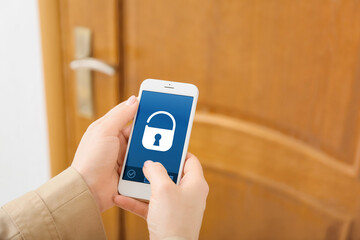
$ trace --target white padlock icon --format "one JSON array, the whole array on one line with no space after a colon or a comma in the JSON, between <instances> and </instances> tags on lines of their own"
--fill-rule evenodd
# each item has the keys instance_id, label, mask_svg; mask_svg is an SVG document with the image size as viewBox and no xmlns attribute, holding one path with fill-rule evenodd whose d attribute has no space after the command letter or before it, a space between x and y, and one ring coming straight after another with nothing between
<instances>
[{"instance_id":1,"label":"white padlock icon","mask_svg":"<svg viewBox=\"0 0 360 240\"><path fill-rule=\"evenodd\" d=\"M173 141L176 124L174 117L169 113L165 111L157 111L150 115L148 119L147 120L142 140L142 143L145 148L151 150L160 151L164 152L167 151L171 148ZM173 125L171 130L169 129L165 129L152 127L148 126L151 120L154 116L162 114L169 116L171 118Z\"/></svg>"}]
</instances>

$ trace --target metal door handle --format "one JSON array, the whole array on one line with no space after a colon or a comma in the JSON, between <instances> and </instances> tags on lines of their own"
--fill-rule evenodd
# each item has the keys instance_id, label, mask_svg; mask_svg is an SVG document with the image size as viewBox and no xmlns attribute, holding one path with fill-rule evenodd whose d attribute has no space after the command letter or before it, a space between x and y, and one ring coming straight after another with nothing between
<instances>
[{"instance_id":1,"label":"metal door handle","mask_svg":"<svg viewBox=\"0 0 360 240\"><path fill-rule=\"evenodd\" d=\"M91 57L91 40L92 36L90 28L80 27L75 27L74 32L75 42L74 51L75 49L74 58L76 59L70 62L70 68L75 70L76 87L77 111L78 115L92 120L95 116L93 87L92 84L92 76L91 71L96 71L101 72L110 76L115 75L115 68L100 60Z\"/></svg>"},{"instance_id":2,"label":"metal door handle","mask_svg":"<svg viewBox=\"0 0 360 240\"><path fill-rule=\"evenodd\" d=\"M75 70L82 69L87 69L89 70L101 72L110 76L114 75L115 73L115 68L102 61L95 58L87 57L88 58L77 59L70 62L70 65L71 69Z\"/></svg>"}]
</instances>

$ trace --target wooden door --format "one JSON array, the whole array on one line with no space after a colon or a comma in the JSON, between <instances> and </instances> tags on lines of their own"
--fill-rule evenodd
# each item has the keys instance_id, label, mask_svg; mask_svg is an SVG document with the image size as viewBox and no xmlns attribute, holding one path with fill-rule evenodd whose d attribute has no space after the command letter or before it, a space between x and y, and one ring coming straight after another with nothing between
<instances>
[{"instance_id":1,"label":"wooden door","mask_svg":"<svg viewBox=\"0 0 360 240\"><path fill-rule=\"evenodd\" d=\"M98 1L77 0L75 1L67 0L60 1L61 27L63 54L63 59L65 87L65 93L67 116L68 123L67 127L68 133L68 158L70 164L83 134L91 123L102 116L109 110L120 102L121 95L120 84L120 60L119 56L120 52L119 48L120 44L119 33L120 30L119 13L120 8L117 0ZM105 62L118 70L112 77L95 71L92 72L92 79L93 101L94 116L90 119L79 115L77 103L76 82L76 72L69 67L70 62L75 59L75 37L74 35L76 27L90 28L92 37L91 56ZM102 214L106 232L109 239L118 239L120 236L119 228L120 224L119 209L115 207Z\"/></svg>"},{"instance_id":2,"label":"wooden door","mask_svg":"<svg viewBox=\"0 0 360 240\"><path fill-rule=\"evenodd\" d=\"M359 150L360 41L360 3L356 1L331 1L327 0L305 1L265 0L186 1L182 0L124 0L124 85L125 95L136 94L142 80L150 77L197 84L201 92L189 149L201 159L210 187L210 191L200 239L359 239ZM134 215L126 213L124 219L126 239L145 239L147 235L145 222Z\"/></svg>"},{"instance_id":3,"label":"wooden door","mask_svg":"<svg viewBox=\"0 0 360 240\"><path fill-rule=\"evenodd\" d=\"M133 94L137 94L141 81L149 77L196 84L201 92L190 144L190 151L197 155L202 162L210 187L210 191L200 239L360 239L359 178L360 90L360 3L355 0L340 1L322 0L309 1L261 0L226 0L222 1L184 0L145 0L78 1L62 0L60 4L62 51L62 68L64 72L68 163L70 162L81 136L90 122L103 114L118 102ZM67 66L74 56L74 41L73 30L75 26L90 27L93 32L93 56L117 67L117 74L111 78L94 72L94 83L96 116L92 119L81 118L76 114L74 72ZM109 239L147 239L148 235L145 221L130 213L121 213L113 208L104 218Z\"/></svg>"},{"instance_id":4,"label":"wooden door","mask_svg":"<svg viewBox=\"0 0 360 240\"><path fill-rule=\"evenodd\" d=\"M95 1L81 0L72 1L68 0L39 0L40 16L42 32L45 80L47 95L51 161L52 175L56 175L70 165L82 136L92 122L102 116L110 109L119 103L123 96L120 86L122 73L121 63L121 41L120 37L121 29L120 17L121 7L118 0ZM85 117L79 113L77 102L76 72L70 68L70 62L76 59L75 38L75 30L78 26L91 30L91 57L98 59L115 68L116 72L111 76L95 71L91 73L92 81L91 81L93 96L92 100L94 113L92 117ZM105 229L109 240L121 238L120 225L120 210L115 207L102 214ZM53 81L63 81L58 83ZM63 141L58 140L63 137ZM57 69L61 71L53 71Z\"/></svg>"}]
</instances>

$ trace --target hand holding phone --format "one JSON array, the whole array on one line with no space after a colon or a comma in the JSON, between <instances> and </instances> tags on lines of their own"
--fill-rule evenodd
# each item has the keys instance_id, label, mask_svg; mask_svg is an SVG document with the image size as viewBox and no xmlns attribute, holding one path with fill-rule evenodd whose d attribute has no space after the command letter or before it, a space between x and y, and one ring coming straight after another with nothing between
<instances>
[{"instance_id":1,"label":"hand holding phone","mask_svg":"<svg viewBox=\"0 0 360 240\"><path fill-rule=\"evenodd\" d=\"M92 193L101 212L102 212L114 206L113 197L118 194L117 189L119 178L119 166L121 166L125 154L127 142L130 134L131 126L126 125L133 119L138 108L138 101L136 97L132 96L127 101L123 102L112 109L104 116L92 123L85 132L78 147L73 161L71 166L80 173Z\"/></svg>"},{"instance_id":2,"label":"hand holding phone","mask_svg":"<svg viewBox=\"0 0 360 240\"><path fill-rule=\"evenodd\" d=\"M115 205L132 212L142 217L147 220L148 227L150 235L150 239L164 239L167 237L178 236L187 239L198 239L199 233L201 226L207 196L209 188L203 174L202 168L197 158L189 152L186 157L184 168L184 175L178 186L170 179L165 168L160 163L149 161L145 162L143 170L150 182L152 195L149 204L129 197L119 195L114 198Z\"/></svg>"},{"instance_id":3,"label":"hand holding phone","mask_svg":"<svg viewBox=\"0 0 360 240\"><path fill-rule=\"evenodd\" d=\"M127 101L120 104L111 110L107 114L90 125L79 144L72 166L81 174L91 191L101 212L106 210L115 204L123 208L133 212L147 219L150 233L153 239L157 236L183 236L190 239L197 238L201 225L201 221L208 191L208 187L202 173L201 165L193 155L188 154L184 170L184 175L177 186L161 163L147 162L143 175L152 183L145 185L151 187L152 194L150 204L125 196L118 195L116 186L119 181L119 171L124 168L123 161L126 149L130 142L129 137L133 127L125 125L134 118L139 102L133 95ZM186 154L189 134L196 103L196 99L193 99L186 135L186 140L179 145L184 147L182 151ZM182 154L175 159L179 165L183 163L182 158L186 156ZM184 127L184 122L180 120L176 124L175 129L178 125ZM178 174L182 174L182 166L179 166ZM177 110L187 113L181 106ZM164 160L173 161L174 159L169 158ZM174 120L178 119L176 114Z\"/></svg>"},{"instance_id":4,"label":"hand holding phone","mask_svg":"<svg viewBox=\"0 0 360 240\"><path fill-rule=\"evenodd\" d=\"M148 160L161 163L165 168L172 181L176 184L180 182L184 162L189 142L191 130L195 112L198 95L198 91L197 87L191 84L182 83L151 79L146 79L141 85L139 96L139 107L136 114L131 132L118 187L119 194L140 199L149 200L151 193L149 182L142 170L144 163Z\"/></svg>"}]
</instances>

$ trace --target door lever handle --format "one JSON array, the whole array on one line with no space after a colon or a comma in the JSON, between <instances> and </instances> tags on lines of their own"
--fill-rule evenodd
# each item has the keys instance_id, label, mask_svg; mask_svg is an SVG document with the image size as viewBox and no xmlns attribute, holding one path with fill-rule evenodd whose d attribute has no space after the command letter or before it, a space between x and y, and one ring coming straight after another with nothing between
<instances>
[{"instance_id":1,"label":"door lever handle","mask_svg":"<svg viewBox=\"0 0 360 240\"><path fill-rule=\"evenodd\" d=\"M81 69L85 69L93 71L97 71L108 75L110 76L114 75L116 71L115 68L108 64L102 61L95 58L89 57L85 57L87 58L78 59L71 61L70 64L71 69L76 70Z\"/></svg>"},{"instance_id":2,"label":"door lever handle","mask_svg":"<svg viewBox=\"0 0 360 240\"><path fill-rule=\"evenodd\" d=\"M70 62L70 68L75 70L76 88L77 110L78 115L92 120L95 116L93 87L92 80L93 76L92 71L96 71L112 76L115 74L116 70L114 67L106 63L91 56L91 44L92 36L91 29L84 27L75 27L74 32L74 41L75 39L74 48L74 60Z\"/></svg>"}]
</instances>

